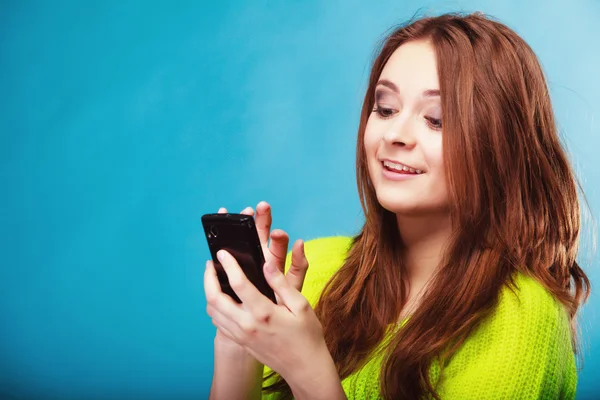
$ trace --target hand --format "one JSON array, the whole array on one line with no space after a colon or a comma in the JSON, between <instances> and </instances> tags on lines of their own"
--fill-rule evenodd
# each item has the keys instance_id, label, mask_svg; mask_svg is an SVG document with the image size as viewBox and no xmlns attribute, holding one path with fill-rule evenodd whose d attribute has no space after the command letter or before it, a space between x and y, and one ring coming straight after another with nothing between
<instances>
[{"instance_id":1,"label":"hand","mask_svg":"<svg viewBox=\"0 0 600 400\"><path fill-rule=\"evenodd\" d=\"M256 208L256 213L255 222L266 263L274 263L280 271L284 272L286 255L289 242L289 237L286 232L279 230L270 231L272 222L272 218L270 205L265 202L260 202ZM292 249L292 263L286 277L290 284L299 291L302 289L303 284L308 266L308 262L304 253L304 245L302 241L298 239L295 243ZM217 333L215 339L215 346L224 347L230 350L234 350L240 346L236 343L231 341L223 335L220 329L217 329ZM250 207L248 207L240 213L254 216L254 210ZM227 213L227 209L221 207L218 213ZM271 239L270 245L269 238Z\"/></svg>"},{"instance_id":2,"label":"hand","mask_svg":"<svg viewBox=\"0 0 600 400\"><path fill-rule=\"evenodd\" d=\"M308 301L281 271L273 257L264 267L265 278L278 297L278 305L272 302L255 288L253 284L247 279L234 257L222 249L218 254L219 260L227 274L231 286L243 303L239 304L221 291L213 263L208 261L205 275L205 288L208 305L207 310L221 334L242 347L259 362L278 372L291 385L296 382L318 381L319 377L314 373L321 371L316 366L326 366L328 374L332 371L337 374L323 337L322 327Z\"/></svg>"}]
</instances>

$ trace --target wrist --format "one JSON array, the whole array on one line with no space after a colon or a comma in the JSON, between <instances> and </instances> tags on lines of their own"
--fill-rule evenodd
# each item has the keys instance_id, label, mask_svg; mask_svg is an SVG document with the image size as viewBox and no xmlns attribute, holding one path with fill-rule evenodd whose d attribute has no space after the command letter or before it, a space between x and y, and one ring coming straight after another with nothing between
<instances>
[{"instance_id":1,"label":"wrist","mask_svg":"<svg viewBox=\"0 0 600 400\"><path fill-rule=\"evenodd\" d=\"M336 366L329 352L326 348L325 351L321 357L317 357L312 360L312 363L301 370L296 370L294 374L290 374L290 378L283 377L289 385L296 400L302 400L306 399L315 400L339 400L347 398L343 389Z\"/></svg>"},{"instance_id":2,"label":"wrist","mask_svg":"<svg viewBox=\"0 0 600 400\"><path fill-rule=\"evenodd\" d=\"M210 400L231 399L260 399L263 377L263 372L264 366L253 357L241 346L234 342L227 340L219 340L217 337L215 340L213 381L211 386L210 395Z\"/></svg>"},{"instance_id":3,"label":"wrist","mask_svg":"<svg viewBox=\"0 0 600 400\"><path fill-rule=\"evenodd\" d=\"M258 361L241 346L236 343L229 340L220 340L219 338L215 338L214 345L214 356L215 368L217 369L222 365L227 366L227 368L231 368L231 366L235 366L243 371L263 371L263 364Z\"/></svg>"},{"instance_id":4,"label":"wrist","mask_svg":"<svg viewBox=\"0 0 600 400\"><path fill-rule=\"evenodd\" d=\"M218 336L214 339L214 349L215 357L218 356L221 358L230 359L243 359L250 358L255 359L242 346L228 339L223 339Z\"/></svg>"}]
</instances>

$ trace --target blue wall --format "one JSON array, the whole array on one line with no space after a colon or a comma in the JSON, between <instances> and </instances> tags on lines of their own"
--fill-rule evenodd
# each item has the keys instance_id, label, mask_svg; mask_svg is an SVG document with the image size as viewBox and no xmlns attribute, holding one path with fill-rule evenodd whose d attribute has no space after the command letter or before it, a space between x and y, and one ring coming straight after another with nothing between
<instances>
[{"instance_id":1,"label":"blue wall","mask_svg":"<svg viewBox=\"0 0 600 400\"><path fill-rule=\"evenodd\" d=\"M557 1L495 1L418 2L414 1L232 2L207 5L197 1L28 2L6 0L0 6L0 172L3 194L0 198L0 398L131 398L164 399L205 398L211 381L213 327L205 313L202 278L207 252L199 217L224 205L236 212L265 198L273 205L275 226L287 230L293 238L355 233L362 222L354 180L354 145L360 105L375 43L388 28L409 18L416 11L485 11L516 29L532 46L545 66L560 124L596 219L600 210L599 175L600 46L600 2L593 0L566 3ZM583 330L585 366L580 378L579 398L592 398L599 385L592 376L600 367L600 301L596 291L584 311ZM594 284L600 285L597 258L589 257L589 235L585 237L582 260Z\"/></svg>"}]
</instances>

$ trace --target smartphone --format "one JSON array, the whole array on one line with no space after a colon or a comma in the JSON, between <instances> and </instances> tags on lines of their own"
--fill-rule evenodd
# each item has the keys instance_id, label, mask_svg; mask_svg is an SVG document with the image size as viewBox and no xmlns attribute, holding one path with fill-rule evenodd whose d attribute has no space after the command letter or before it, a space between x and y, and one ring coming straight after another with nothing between
<instances>
[{"instance_id":1,"label":"smartphone","mask_svg":"<svg viewBox=\"0 0 600 400\"><path fill-rule=\"evenodd\" d=\"M274 292L267 282L263 272L265 260L253 217L248 215L223 213L221 214L206 214L202 216L202 222L208 245L222 291L239 303L243 303L231 288L226 274L216 255L218 251L222 249L227 251L235 258L248 279L261 293L275 303L276 301Z\"/></svg>"}]
</instances>

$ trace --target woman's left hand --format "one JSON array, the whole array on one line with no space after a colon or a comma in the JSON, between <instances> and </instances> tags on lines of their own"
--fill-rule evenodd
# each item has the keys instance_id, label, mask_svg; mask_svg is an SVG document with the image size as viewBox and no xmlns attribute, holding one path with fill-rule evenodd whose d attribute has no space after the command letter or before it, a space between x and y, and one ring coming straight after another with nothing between
<instances>
[{"instance_id":1,"label":"woman's left hand","mask_svg":"<svg viewBox=\"0 0 600 400\"><path fill-rule=\"evenodd\" d=\"M293 387L295 382L302 385L319 380L319 375L332 375L331 367L337 373L323 336L322 326L307 299L285 279L284 274L273 264L267 262L264 266L264 274L267 281L278 297L280 304L275 304L261 293L246 277L234 257L222 249L217 255L227 275L232 288L243 303L239 304L221 290L212 261L208 261L205 276L205 291L207 302L207 311L222 333L245 348L252 356L278 373ZM325 367L329 371L321 371Z\"/></svg>"}]
</instances>

